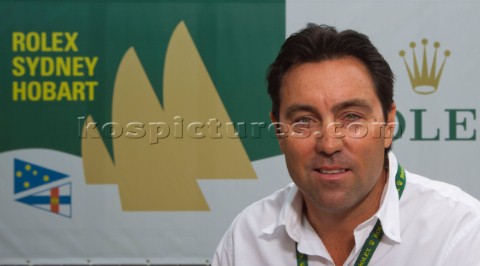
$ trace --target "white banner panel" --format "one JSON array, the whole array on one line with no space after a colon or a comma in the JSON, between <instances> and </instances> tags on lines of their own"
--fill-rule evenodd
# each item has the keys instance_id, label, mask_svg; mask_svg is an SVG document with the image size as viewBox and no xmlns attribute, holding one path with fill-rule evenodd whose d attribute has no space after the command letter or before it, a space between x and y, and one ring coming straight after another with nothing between
<instances>
[{"instance_id":1,"label":"white banner panel","mask_svg":"<svg viewBox=\"0 0 480 266\"><path fill-rule=\"evenodd\" d=\"M43 176L45 169L54 169L58 173L64 173L66 177L49 184L47 194L43 187L36 189L26 197L35 198L22 203L23 194L18 192L13 200L11 190L14 186L15 178L3 178L0 187L0 209L3 213L1 218L0 229L2 237L0 244L0 264L108 264L114 263L129 264L197 264L208 263L221 237L237 213L255 199L260 199L270 192L281 188L290 182L282 156L278 156L254 162L253 166L258 176L258 180L230 180L200 181L199 184L211 210L206 212L124 212L121 207L116 186L96 186L86 185L84 181L81 158L49 150L38 149L10 152L0 154L0 175L12 177L16 174L10 165L19 157L29 162L21 166L30 165L30 172L37 171L37 176ZM73 208L71 210L54 212L50 207L50 189L67 184L71 190L67 192L70 198L68 202L60 200L60 206ZM24 172L22 178L26 178L26 170L17 169L17 173ZM41 201L42 197L49 197L48 202ZM55 176L50 172L49 177Z\"/></svg>"},{"instance_id":2,"label":"white banner panel","mask_svg":"<svg viewBox=\"0 0 480 266\"><path fill-rule=\"evenodd\" d=\"M395 141L393 150L402 164L409 170L437 180L441 180L457 185L474 196L480 198L479 164L480 152L479 132L480 124L477 114L480 107L480 93L477 80L478 72L477 66L480 62L478 27L480 20L478 13L480 3L469 1L406 1L287 1L287 36L303 27L309 22L335 26L338 30L353 29L368 35L389 63L396 77L395 90L395 99L404 133ZM404 59L412 73L414 84L425 83L428 86L412 86ZM422 75L424 50L426 54L426 67L429 75ZM415 51L419 74L415 76L415 71L413 55ZM436 66L435 75L430 75L431 69ZM415 42L415 49L411 48L411 42ZM439 73L444 63L443 72Z\"/></svg>"}]
</instances>

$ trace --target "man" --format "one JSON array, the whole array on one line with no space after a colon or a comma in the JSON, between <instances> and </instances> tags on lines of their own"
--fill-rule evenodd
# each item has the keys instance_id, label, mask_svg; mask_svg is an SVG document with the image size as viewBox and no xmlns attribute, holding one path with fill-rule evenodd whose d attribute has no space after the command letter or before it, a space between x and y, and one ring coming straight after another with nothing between
<instances>
[{"instance_id":1,"label":"man","mask_svg":"<svg viewBox=\"0 0 480 266\"><path fill-rule=\"evenodd\" d=\"M425 265L480 265L480 202L455 187L407 172L399 164L391 150L396 108L393 99L393 74L388 64L365 35L350 30L339 33L332 27L309 24L306 28L290 36L284 43L278 56L268 71L268 90L273 102L271 118L278 126L278 137L293 184L246 208L235 220L221 241L213 259L213 265L255 266L260 265Z\"/></svg>"}]
</instances>

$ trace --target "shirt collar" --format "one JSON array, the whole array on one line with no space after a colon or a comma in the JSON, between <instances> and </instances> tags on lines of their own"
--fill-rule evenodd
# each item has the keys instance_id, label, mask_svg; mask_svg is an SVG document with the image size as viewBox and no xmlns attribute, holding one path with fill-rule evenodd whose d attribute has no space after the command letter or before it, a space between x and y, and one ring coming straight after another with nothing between
<instances>
[{"instance_id":1,"label":"shirt collar","mask_svg":"<svg viewBox=\"0 0 480 266\"><path fill-rule=\"evenodd\" d=\"M398 193L395 184L395 177L398 170L398 163L394 154L391 151L388 155L389 161L389 175L382 198L379 209L374 216L381 220L384 235L393 241L399 243L401 242L400 229L399 202ZM289 191L275 222L262 230L263 234L273 235L279 227L284 227L288 235L294 240L299 242L301 234L302 220L303 215L302 214L303 198L297 187L292 183L287 188ZM370 218L367 222L371 220Z\"/></svg>"},{"instance_id":2,"label":"shirt collar","mask_svg":"<svg viewBox=\"0 0 480 266\"><path fill-rule=\"evenodd\" d=\"M399 243L401 242L400 225L400 221L399 198L397 189L395 184L396 180L395 180L398 169L398 164L397 160L395 156L391 151L388 155L389 163L389 175L379 209L375 215L381 221L383 230L386 237L387 237L393 241Z\"/></svg>"},{"instance_id":3,"label":"shirt collar","mask_svg":"<svg viewBox=\"0 0 480 266\"><path fill-rule=\"evenodd\" d=\"M299 238L300 229L302 222L302 211L303 199L301 194L295 184L291 183L287 188L287 196L275 221L275 222L270 225L262 230L263 233L270 235L274 234L276 230L280 227L284 227L290 237L294 240L298 242Z\"/></svg>"}]
</instances>

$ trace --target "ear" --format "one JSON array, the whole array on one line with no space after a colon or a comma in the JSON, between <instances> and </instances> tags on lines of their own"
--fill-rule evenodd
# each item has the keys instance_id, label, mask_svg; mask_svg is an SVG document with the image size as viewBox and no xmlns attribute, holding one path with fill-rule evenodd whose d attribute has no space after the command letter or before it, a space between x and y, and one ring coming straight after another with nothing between
<instances>
[{"instance_id":1,"label":"ear","mask_svg":"<svg viewBox=\"0 0 480 266\"><path fill-rule=\"evenodd\" d=\"M270 115L269 113L271 121L274 123L278 122L277 118L276 118L272 112L270 112Z\"/></svg>"},{"instance_id":2,"label":"ear","mask_svg":"<svg viewBox=\"0 0 480 266\"><path fill-rule=\"evenodd\" d=\"M385 132L384 143L384 147L387 148L391 146L393 141L393 138L395 130L396 107L396 106L395 102L393 102L391 107L388 113L387 118Z\"/></svg>"}]
</instances>

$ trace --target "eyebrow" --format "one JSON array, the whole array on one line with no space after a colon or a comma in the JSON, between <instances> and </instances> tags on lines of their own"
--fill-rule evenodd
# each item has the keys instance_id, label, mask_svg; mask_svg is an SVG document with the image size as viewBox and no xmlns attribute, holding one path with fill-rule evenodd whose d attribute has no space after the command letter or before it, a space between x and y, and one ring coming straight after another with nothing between
<instances>
[{"instance_id":1,"label":"eyebrow","mask_svg":"<svg viewBox=\"0 0 480 266\"><path fill-rule=\"evenodd\" d=\"M357 99L352 99L336 104L332 109L333 112L335 113L341 110L346 109L351 107L360 108L365 110L369 112L372 112L372 107L370 102L363 99L361 99L355 98Z\"/></svg>"},{"instance_id":2,"label":"eyebrow","mask_svg":"<svg viewBox=\"0 0 480 266\"><path fill-rule=\"evenodd\" d=\"M303 111L317 114L316 108L312 107L314 106L303 104L294 104L290 106L289 106L286 111L286 117L287 119L292 117L296 112Z\"/></svg>"},{"instance_id":3,"label":"eyebrow","mask_svg":"<svg viewBox=\"0 0 480 266\"><path fill-rule=\"evenodd\" d=\"M332 111L335 113L341 110L353 107L365 109L366 111L371 112L372 108L371 104L367 101L363 99L354 98L356 99L352 99L342 102L341 102L333 106ZM286 118L291 118L296 112L303 111L318 114L317 110L314 106L305 104L294 104L290 106L289 106L286 111Z\"/></svg>"}]
</instances>

